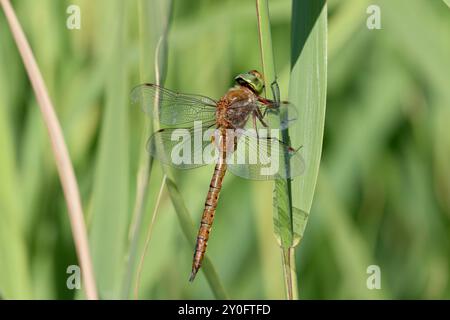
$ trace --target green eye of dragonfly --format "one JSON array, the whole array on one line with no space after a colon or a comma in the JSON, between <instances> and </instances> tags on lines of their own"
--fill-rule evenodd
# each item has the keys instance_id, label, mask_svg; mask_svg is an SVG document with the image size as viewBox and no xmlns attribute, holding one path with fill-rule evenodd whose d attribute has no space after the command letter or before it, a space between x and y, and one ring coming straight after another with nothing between
<instances>
[{"instance_id":1,"label":"green eye of dragonfly","mask_svg":"<svg viewBox=\"0 0 450 320\"><path fill-rule=\"evenodd\" d=\"M239 85L250 87L257 95L261 94L264 88L264 81L262 76L259 72L255 70L251 70L251 71L244 73L240 74L237 76L235 78L236 83L241 84Z\"/></svg>"}]
</instances>

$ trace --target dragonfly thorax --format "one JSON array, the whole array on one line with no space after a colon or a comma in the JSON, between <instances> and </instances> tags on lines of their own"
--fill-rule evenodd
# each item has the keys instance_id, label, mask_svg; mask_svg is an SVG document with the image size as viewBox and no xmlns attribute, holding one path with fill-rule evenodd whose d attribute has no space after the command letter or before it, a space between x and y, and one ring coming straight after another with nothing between
<instances>
[{"instance_id":1,"label":"dragonfly thorax","mask_svg":"<svg viewBox=\"0 0 450 320\"><path fill-rule=\"evenodd\" d=\"M257 108L257 97L254 92L246 87L238 85L230 89L219 101L217 105L216 118L218 127L221 127L229 129L241 129L244 127L253 111Z\"/></svg>"}]
</instances>

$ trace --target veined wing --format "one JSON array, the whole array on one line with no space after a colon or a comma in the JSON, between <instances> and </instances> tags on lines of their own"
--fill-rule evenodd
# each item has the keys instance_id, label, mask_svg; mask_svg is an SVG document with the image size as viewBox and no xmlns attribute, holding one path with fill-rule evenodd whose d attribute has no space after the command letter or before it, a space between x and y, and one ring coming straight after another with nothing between
<instances>
[{"instance_id":1,"label":"veined wing","mask_svg":"<svg viewBox=\"0 0 450 320\"><path fill-rule=\"evenodd\" d=\"M265 134L264 130L258 130L258 138L254 131L246 130L242 132L237 140L236 150L227 158L228 167L231 172L236 175L247 179L262 180L273 180L279 178L293 178L302 174L305 168L305 164L299 150L295 150L282 142L274 135Z\"/></svg>"},{"instance_id":2,"label":"veined wing","mask_svg":"<svg viewBox=\"0 0 450 320\"><path fill-rule=\"evenodd\" d=\"M211 163L215 163L218 153L216 146L212 142L215 130L215 122L209 122L202 125L196 125L190 128L165 128L158 131L153 134L148 141L147 145L147 149L151 155L159 160L164 164L180 169L193 169Z\"/></svg>"},{"instance_id":3,"label":"veined wing","mask_svg":"<svg viewBox=\"0 0 450 320\"><path fill-rule=\"evenodd\" d=\"M275 101L271 101L271 103L267 105L259 102L259 108L263 117L263 121L267 124L269 128L285 129L292 125L298 118L298 112L296 106L286 101L281 101L278 105Z\"/></svg>"},{"instance_id":4,"label":"veined wing","mask_svg":"<svg viewBox=\"0 0 450 320\"><path fill-rule=\"evenodd\" d=\"M133 103L140 102L142 110L148 114L155 117L163 124L169 126L176 126L191 127L194 121L210 122L215 120L216 101L205 96L179 93L173 91L154 84L141 84L133 89L131 93L131 99Z\"/></svg>"},{"instance_id":5,"label":"veined wing","mask_svg":"<svg viewBox=\"0 0 450 320\"><path fill-rule=\"evenodd\" d=\"M254 128L253 117L252 113L255 108L258 108L263 121L269 129L285 129L292 125L298 119L298 114L296 106L286 101L283 101L278 103L271 100L267 100L267 104L260 102L248 102L246 99L241 101L235 102L228 108L228 114L233 117L233 113L240 114L245 122L244 129L250 129ZM256 120L258 128L264 127L264 125L258 120Z\"/></svg>"},{"instance_id":6,"label":"veined wing","mask_svg":"<svg viewBox=\"0 0 450 320\"><path fill-rule=\"evenodd\" d=\"M277 128L284 129L288 128L291 124L297 120L298 114L296 107L292 104L286 101L281 101L280 96L280 91L278 83L275 78L275 81L271 84L271 88L274 100L268 101L269 103L260 105L260 110L263 115L265 119L264 121L271 128Z\"/></svg>"}]
</instances>

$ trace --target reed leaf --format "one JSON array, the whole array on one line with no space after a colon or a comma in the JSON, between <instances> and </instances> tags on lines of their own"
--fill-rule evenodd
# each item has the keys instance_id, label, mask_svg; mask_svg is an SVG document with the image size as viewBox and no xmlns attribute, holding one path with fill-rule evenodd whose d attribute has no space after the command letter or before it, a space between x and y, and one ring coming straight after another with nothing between
<instances>
[{"instance_id":1,"label":"reed leaf","mask_svg":"<svg viewBox=\"0 0 450 320\"><path fill-rule=\"evenodd\" d=\"M292 145L301 146L301 151L306 163L306 170L303 176L297 179L292 183L291 196L291 206L293 210L291 216L291 227L297 231L293 233L294 240L287 254L284 250L283 257L294 265L294 269L290 268L291 274L295 277L295 258L293 249L300 241L304 231L312 204L320 164L324 126L326 102L327 72L327 8L325 0L318 1L314 0L294 0L292 7L291 36L291 74L289 88L289 100L299 108L299 122L291 129ZM296 295L295 291L291 294Z\"/></svg>"},{"instance_id":2,"label":"reed leaf","mask_svg":"<svg viewBox=\"0 0 450 320\"><path fill-rule=\"evenodd\" d=\"M312 204L320 164L324 126L326 103L327 77L327 10L326 1L306 0L297 0L293 2L292 13L291 68L292 66L289 90L289 100L299 108L299 122L292 130L292 144L300 147L306 164L306 169L304 175L293 183L293 205L309 215Z\"/></svg>"}]
</instances>

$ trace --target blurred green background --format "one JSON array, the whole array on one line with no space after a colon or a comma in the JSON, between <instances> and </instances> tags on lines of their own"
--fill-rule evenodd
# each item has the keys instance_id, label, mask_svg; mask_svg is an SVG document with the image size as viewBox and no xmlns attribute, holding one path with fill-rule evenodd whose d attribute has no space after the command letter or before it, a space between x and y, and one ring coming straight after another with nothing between
<instances>
[{"instance_id":1,"label":"blurred green background","mask_svg":"<svg viewBox=\"0 0 450 320\"><path fill-rule=\"evenodd\" d=\"M328 92L323 157L314 203L303 240L296 250L300 299L380 298L450 299L450 10L442 0L334 0L328 2ZM142 55L145 47L154 49L160 14L156 1L150 1L144 6L137 1L83 0L12 1L32 47L56 108L80 185L101 298L121 298L129 231L136 192L136 179L141 155L145 150L145 130L150 120L128 100L131 88L143 81L154 82L153 55ZM5 298L71 299L83 297L80 291L66 289L67 266L77 264L66 207L45 128L31 87L2 11L0 15L0 295ZM254 1L174 1L169 30L166 88L219 98L232 83L234 75L250 69L261 69ZM244 299L284 299L281 257L272 232L272 183L245 181L230 174L226 177L208 249L208 253L230 297ZM141 278L139 299L214 298L202 272L193 284L188 283L194 244L185 240L170 200L164 192ZM273 43L282 97L287 98L290 63L290 30L291 0L270 1ZM213 168L174 172L178 186L197 227ZM155 162L151 173L146 212L141 228L139 256L163 176L159 164ZM66 29L67 7L75 3L81 8L81 30ZM381 30L368 30L366 9L370 3L381 7ZM378 265L381 271L382 290L367 290L368 265ZM140 32L140 20L143 27L154 27Z\"/></svg>"}]
</instances>

